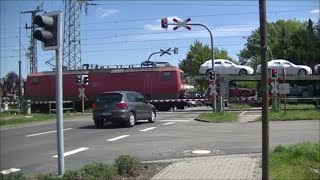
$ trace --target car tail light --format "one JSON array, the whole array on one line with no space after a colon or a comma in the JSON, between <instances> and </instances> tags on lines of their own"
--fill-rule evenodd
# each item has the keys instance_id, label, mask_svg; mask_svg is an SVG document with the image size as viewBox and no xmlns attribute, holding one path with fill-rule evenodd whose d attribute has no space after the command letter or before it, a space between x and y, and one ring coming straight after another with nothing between
<instances>
[{"instance_id":1,"label":"car tail light","mask_svg":"<svg viewBox=\"0 0 320 180\"><path fill-rule=\"evenodd\" d=\"M92 105L92 109L95 109L97 107L96 103L93 103Z\"/></svg>"},{"instance_id":2,"label":"car tail light","mask_svg":"<svg viewBox=\"0 0 320 180\"><path fill-rule=\"evenodd\" d=\"M116 104L116 108L119 109L126 109L127 107L127 103L123 102Z\"/></svg>"}]
</instances>

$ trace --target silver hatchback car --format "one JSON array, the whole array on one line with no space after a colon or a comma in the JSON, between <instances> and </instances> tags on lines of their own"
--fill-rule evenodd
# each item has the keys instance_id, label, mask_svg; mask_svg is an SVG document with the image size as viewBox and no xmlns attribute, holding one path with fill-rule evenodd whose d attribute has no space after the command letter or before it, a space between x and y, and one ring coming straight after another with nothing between
<instances>
[{"instance_id":1,"label":"silver hatchback car","mask_svg":"<svg viewBox=\"0 0 320 180\"><path fill-rule=\"evenodd\" d=\"M137 92L129 91L113 91L109 92L105 92L98 95L95 102L92 107L93 109L93 119L97 128L103 128L105 122L119 123L125 125L129 127L133 127L137 120L142 120L147 119L149 123L154 123L156 118L156 111L155 107L146 100L143 95Z\"/></svg>"}]
</instances>

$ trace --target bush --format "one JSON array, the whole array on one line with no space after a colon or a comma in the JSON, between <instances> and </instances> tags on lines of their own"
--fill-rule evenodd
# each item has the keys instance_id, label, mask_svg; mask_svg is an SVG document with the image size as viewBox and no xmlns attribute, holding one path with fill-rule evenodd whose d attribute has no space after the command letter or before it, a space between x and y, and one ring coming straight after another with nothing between
<instances>
[{"instance_id":1,"label":"bush","mask_svg":"<svg viewBox=\"0 0 320 180\"><path fill-rule=\"evenodd\" d=\"M141 165L139 161L136 157L132 157L129 155L122 155L115 159L115 166L119 175L134 175L134 172L138 169L139 169Z\"/></svg>"},{"instance_id":2,"label":"bush","mask_svg":"<svg viewBox=\"0 0 320 180\"><path fill-rule=\"evenodd\" d=\"M100 163L95 163L91 164L88 164L86 165L80 170L82 179L88 180L91 179L102 179L111 180L115 178L116 174L114 167L106 164Z\"/></svg>"}]
</instances>

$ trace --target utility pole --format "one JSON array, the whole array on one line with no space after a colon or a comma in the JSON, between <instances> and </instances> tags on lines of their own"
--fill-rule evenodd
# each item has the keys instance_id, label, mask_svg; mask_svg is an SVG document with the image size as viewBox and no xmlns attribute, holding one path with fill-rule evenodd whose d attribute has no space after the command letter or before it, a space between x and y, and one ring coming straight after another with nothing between
<instances>
[{"instance_id":1,"label":"utility pole","mask_svg":"<svg viewBox=\"0 0 320 180\"><path fill-rule=\"evenodd\" d=\"M22 14L31 13L31 26L28 27L26 23L25 29L31 29L30 46L31 48L29 52L30 66L29 73L33 73L38 72L37 63L37 44L36 40L32 35L35 29L34 22L33 24L33 19L34 19L37 13L43 11L42 8L42 3L40 8L38 5L36 10L33 10L21 12Z\"/></svg>"},{"instance_id":2,"label":"utility pole","mask_svg":"<svg viewBox=\"0 0 320 180\"><path fill-rule=\"evenodd\" d=\"M67 67L67 69L73 70L76 69L80 68L82 65L81 55L80 24L80 17L82 5L86 6L85 7L85 12L87 15L88 5L98 5L94 3L88 3L88 1L93 1L91 0L64 0L65 11L64 12L64 17L63 50L63 65Z\"/></svg>"},{"instance_id":3,"label":"utility pole","mask_svg":"<svg viewBox=\"0 0 320 180\"><path fill-rule=\"evenodd\" d=\"M266 21L266 0L259 0L259 5L260 27L260 36L261 42L260 46L261 64L261 68L262 76L261 74L262 88L262 180L268 180L269 178L269 167L268 169L269 163L269 120L268 116L269 104L268 97L269 99L268 91L269 93L268 86L268 82L267 61L267 48L268 50L267 42Z\"/></svg>"},{"instance_id":4,"label":"utility pole","mask_svg":"<svg viewBox=\"0 0 320 180\"><path fill-rule=\"evenodd\" d=\"M22 80L21 73L21 13L19 13L19 87L18 85L19 91L19 107L21 113L22 111L22 82L21 78Z\"/></svg>"}]
</instances>

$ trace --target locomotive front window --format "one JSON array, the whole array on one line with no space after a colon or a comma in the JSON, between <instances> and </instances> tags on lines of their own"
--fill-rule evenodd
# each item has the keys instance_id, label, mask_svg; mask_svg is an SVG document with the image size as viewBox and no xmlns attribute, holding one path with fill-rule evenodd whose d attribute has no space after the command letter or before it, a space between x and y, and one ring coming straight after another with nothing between
<instances>
[{"instance_id":1,"label":"locomotive front window","mask_svg":"<svg viewBox=\"0 0 320 180\"><path fill-rule=\"evenodd\" d=\"M171 72L163 72L162 75L162 80L171 80L172 77Z\"/></svg>"},{"instance_id":2,"label":"locomotive front window","mask_svg":"<svg viewBox=\"0 0 320 180\"><path fill-rule=\"evenodd\" d=\"M33 77L31 81L33 85L37 85L38 83L38 78L37 77Z\"/></svg>"}]
</instances>

